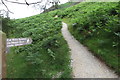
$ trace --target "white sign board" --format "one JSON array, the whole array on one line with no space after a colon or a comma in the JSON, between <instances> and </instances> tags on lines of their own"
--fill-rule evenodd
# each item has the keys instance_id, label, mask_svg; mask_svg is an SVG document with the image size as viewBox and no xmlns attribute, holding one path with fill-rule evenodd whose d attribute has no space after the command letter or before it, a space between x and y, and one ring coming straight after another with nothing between
<instances>
[{"instance_id":1,"label":"white sign board","mask_svg":"<svg viewBox=\"0 0 120 80\"><path fill-rule=\"evenodd\" d=\"M7 48L17 46L27 45L32 43L32 39L30 38L14 38L12 39L7 39L7 45L6 43L7 47Z\"/></svg>"}]
</instances>

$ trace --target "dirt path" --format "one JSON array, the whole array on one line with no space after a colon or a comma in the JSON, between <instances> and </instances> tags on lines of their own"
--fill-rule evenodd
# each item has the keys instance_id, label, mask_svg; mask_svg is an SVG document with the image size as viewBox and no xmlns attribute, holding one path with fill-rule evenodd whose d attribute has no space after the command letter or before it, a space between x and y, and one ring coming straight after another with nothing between
<instances>
[{"instance_id":1,"label":"dirt path","mask_svg":"<svg viewBox=\"0 0 120 80\"><path fill-rule=\"evenodd\" d=\"M87 49L88 48L86 48L75 39L72 36L68 30L67 25L68 24L63 23L62 33L69 46L69 47L71 50L71 59L72 59L71 63L72 61L71 66L72 64L74 78L117 78L118 76L103 63L100 61L90 53Z\"/></svg>"}]
</instances>

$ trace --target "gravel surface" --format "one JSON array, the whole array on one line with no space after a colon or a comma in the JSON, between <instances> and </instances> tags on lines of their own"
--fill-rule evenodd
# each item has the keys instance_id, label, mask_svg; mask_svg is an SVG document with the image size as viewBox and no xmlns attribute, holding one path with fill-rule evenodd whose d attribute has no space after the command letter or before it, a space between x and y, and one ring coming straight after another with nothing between
<instances>
[{"instance_id":1,"label":"gravel surface","mask_svg":"<svg viewBox=\"0 0 120 80\"><path fill-rule=\"evenodd\" d=\"M63 24L62 33L69 46L69 47L71 50L71 59L72 59L71 63L73 70L73 77L76 78L118 78L118 76L113 72L115 71L110 70L107 66L95 57L93 56L91 52L88 51L86 47L85 47L81 44L72 36L68 30L67 24L65 23L61 23Z\"/></svg>"}]
</instances>

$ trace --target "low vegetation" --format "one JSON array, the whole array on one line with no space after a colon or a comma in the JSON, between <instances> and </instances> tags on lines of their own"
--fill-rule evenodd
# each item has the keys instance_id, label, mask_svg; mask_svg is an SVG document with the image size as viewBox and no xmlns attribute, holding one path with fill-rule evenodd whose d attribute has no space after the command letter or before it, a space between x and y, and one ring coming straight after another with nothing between
<instances>
[{"instance_id":1,"label":"low vegetation","mask_svg":"<svg viewBox=\"0 0 120 80\"><path fill-rule=\"evenodd\" d=\"M67 3L59 5L58 8L59 9L65 9L75 5L79 4L79 2L67 2Z\"/></svg>"},{"instance_id":2,"label":"low vegetation","mask_svg":"<svg viewBox=\"0 0 120 80\"><path fill-rule=\"evenodd\" d=\"M67 8L75 5L79 3L80 2L67 2L67 3L56 6L53 6L45 10L44 12L48 12L58 10Z\"/></svg>"},{"instance_id":3,"label":"low vegetation","mask_svg":"<svg viewBox=\"0 0 120 80\"><path fill-rule=\"evenodd\" d=\"M27 37L31 37L33 41L32 44L24 46L17 47L11 48L11 50L9 54L7 54L7 77L10 78L65 78L69 78L71 77L71 73L69 51L68 46L61 33L61 30L62 24L60 19L54 17L54 14L50 13L44 13L46 14L42 14L26 18L15 20L12 21L14 22L10 25L12 25L14 29L11 32L10 37L13 38Z\"/></svg>"},{"instance_id":4,"label":"low vegetation","mask_svg":"<svg viewBox=\"0 0 120 80\"><path fill-rule=\"evenodd\" d=\"M6 33L7 37L9 37L9 35L7 35L11 32L12 26L10 26L10 22L12 25L12 20L11 22L10 18L8 18L0 17L0 26L1 24L0 29L1 30Z\"/></svg>"},{"instance_id":5,"label":"low vegetation","mask_svg":"<svg viewBox=\"0 0 120 80\"><path fill-rule=\"evenodd\" d=\"M76 5L68 8L69 3L65 4L62 9L60 9L53 11L30 17L21 19L13 20L12 19L10 25L11 29L8 35L11 38L30 37L33 39L33 43L29 45L11 48L11 50L9 54L7 54L7 77L10 78L71 78L70 55L68 46L61 33L61 29L62 25L61 19L68 24L69 28L69 30L74 37L83 44L88 47L88 49L92 51L95 55L105 62L106 64L112 68L119 74L120 74L120 68L119 70L120 65L118 62L120 54L119 53L120 42L119 44L120 36L120 3L116 2L109 2L105 3L101 2L83 2ZM54 17L56 16L57 14L59 18Z\"/></svg>"},{"instance_id":6,"label":"low vegetation","mask_svg":"<svg viewBox=\"0 0 120 80\"><path fill-rule=\"evenodd\" d=\"M68 8L63 11L57 11L56 13L59 17L63 19L63 21L67 23L69 25L69 29L72 34L73 34L76 39L86 46L97 56L102 60L109 66L115 70L119 75L120 73L120 68L119 70L120 65L118 62L120 54L119 55L120 50L119 52L120 42L119 44L120 36L120 2L106 2L108 3L102 2L91 2L87 3L83 2L75 6Z\"/></svg>"}]
</instances>

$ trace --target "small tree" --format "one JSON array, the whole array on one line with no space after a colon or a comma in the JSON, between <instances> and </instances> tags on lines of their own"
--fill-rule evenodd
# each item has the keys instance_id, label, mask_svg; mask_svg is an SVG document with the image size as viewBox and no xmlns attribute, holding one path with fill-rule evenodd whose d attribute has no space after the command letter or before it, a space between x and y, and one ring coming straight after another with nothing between
<instances>
[{"instance_id":1,"label":"small tree","mask_svg":"<svg viewBox=\"0 0 120 80\"><path fill-rule=\"evenodd\" d=\"M6 2L9 3L17 4L31 6L29 5L34 5L36 7L37 6L41 7L39 8L45 11L47 7L45 6L50 5L51 2L53 6L54 5L57 9L58 7L58 3L60 3L60 1L58 0L41 0L37 2L33 2L31 3L27 1L29 0L24 0L24 2L20 2L15 0L16 1L5 0L1 0L1 2L6 8L9 13L14 13L12 12L11 12L6 4ZM45 2L44 4L42 3Z\"/></svg>"}]
</instances>

